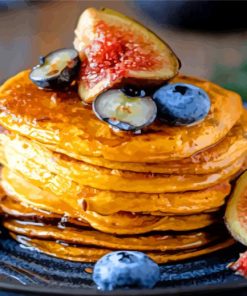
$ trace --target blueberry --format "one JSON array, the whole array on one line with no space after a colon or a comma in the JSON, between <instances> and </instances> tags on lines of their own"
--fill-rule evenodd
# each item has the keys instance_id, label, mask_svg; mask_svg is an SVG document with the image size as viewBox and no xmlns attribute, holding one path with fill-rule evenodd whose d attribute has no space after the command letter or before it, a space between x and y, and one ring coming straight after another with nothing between
<instances>
[{"instance_id":1,"label":"blueberry","mask_svg":"<svg viewBox=\"0 0 247 296\"><path fill-rule=\"evenodd\" d=\"M147 96L147 91L146 91L143 89L135 85L127 85L125 86L121 89L124 94L131 97L143 97Z\"/></svg>"},{"instance_id":2,"label":"blueberry","mask_svg":"<svg viewBox=\"0 0 247 296\"><path fill-rule=\"evenodd\" d=\"M157 113L157 108L155 103L151 97L130 97L126 95L119 89L113 89L105 92L101 94L94 100L93 105L93 110L96 116L101 120L107 122L111 126L120 130L127 131L137 131L151 124L155 120Z\"/></svg>"},{"instance_id":3,"label":"blueberry","mask_svg":"<svg viewBox=\"0 0 247 296\"><path fill-rule=\"evenodd\" d=\"M46 56L40 57L40 64L34 67L31 72L29 76L33 83L37 85L40 88L49 90L54 89L59 90L66 89L76 78L79 72L80 62L79 56L76 50L72 49L60 49L50 53Z\"/></svg>"},{"instance_id":4,"label":"blueberry","mask_svg":"<svg viewBox=\"0 0 247 296\"><path fill-rule=\"evenodd\" d=\"M108 291L119 288L153 288L160 278L160 271L159 266L146 255L144 253L135 251L117 251L108 254L102 257L96 264L94 268L93 275L93 279L97 285L100 290Z\"/></svg>"},{"instance_id":5,"label":"blueberry","mask_svg":"<svg viewBox=\"0 0 247 296\"><path fill-rule=\"evenodd\" d=\"M211 103L209 97L205 91L198 87L190 84L180 83L175 83L171 84L167 84L159 89L154 93L153 98L157 105L158 111L158 118L162 121L168 124L177 126L186 125L192 124L205 118L209 111Z\"/></svg>"}]
</instances>

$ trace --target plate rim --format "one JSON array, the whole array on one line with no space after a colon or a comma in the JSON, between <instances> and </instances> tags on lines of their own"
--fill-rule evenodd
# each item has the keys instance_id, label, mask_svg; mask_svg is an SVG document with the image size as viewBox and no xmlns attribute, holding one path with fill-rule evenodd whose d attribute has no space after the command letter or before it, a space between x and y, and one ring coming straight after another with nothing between
<instances>
[{"instance_id":1,"label":"plate rim","mask_svg":"<svg viewBox=\"0 0 247 296\"><path fill-rule=\"evenodd\" d=\"M235 291L239 292L247 289L247 279L242 278L237 282L219 284L203 285L191 287L182 286L178 287L170 288L139 289L121 289L110 291L103 292L95 288L67 288L37 287L30 285L12 284L0 282L0 290L4 291L22 293L24 292L30 295L55 295L86 296L108 295L125 296L141 296L157 296L166 295L170 296L175 295L179 295L183 296L188 295L201 295L210 294L216 292L228 292Z\"/></svg>"}]
</instances>

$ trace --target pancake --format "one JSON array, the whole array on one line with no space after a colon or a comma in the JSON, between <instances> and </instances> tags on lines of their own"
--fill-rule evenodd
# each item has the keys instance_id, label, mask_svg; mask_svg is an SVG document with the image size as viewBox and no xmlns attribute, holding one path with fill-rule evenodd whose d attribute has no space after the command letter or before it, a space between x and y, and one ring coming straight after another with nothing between
<instances>
[{"instance_id":1,"label":"pancake","mask_svg":"<svg viewBox=\"0 0 247 296\"><path fill-rule=\"evenodd\" d=\"M110 161L101 157L89 157L81 155L78 159L82 161L93 165L116 170L124 170L138 172L160 173L169 174L207 174L218 171L230 165L244 154L246 154L247 148L247 111L245 110L240 120L229 132L224 138L216 144L195 154L188 158L174 161L169 161L158 163L134 163ZM70 152L69 155L76 158L77 156ZM52 150L53 147L45 146ZM61 150L57 149L55 150L61 153ZM36 144L40 146L40 143Z\"/></svg>"},{"instance_id":2,"label":"pancake","mask_svg":"<svg viewBox=\"0 0 247 296\"><path fill-rule=\"evenodd\" d=\"M108 233L114 233L119 235L144 233L152 231L166 231L170 230L177 231L187 231L202 228L212 224L219 220L219 216L213 213L183 216L162 216L143 214L133 214L129 212L121 212L110 215L101 215L94 212L87 211L80 214L80 216L76 216L67 209L67 211L61 209L59 202L54 201L47 204L45 200L39 208L36 203L17 192L12 192L14 201L10 202L8 197L1 201L1 207L4 212L9 215L13 215L16 217L40 216L39 210L43 216L42 210L51 213L48 217L55 219L64 217L67 219L77 220L85 222L95 229ZM31 208L31 214L28 208Z\"/></svg>"},{"instance_id":3,"label":"pancake","mask_svg":"<svg viewBox=\"0 0 247 296\"><path fill-rule=\"evenodd\" d=\"M200 213L212 210L223 205L225 198L230 192L231 186L226 182L205 190L192 192L164 194L138 194L106 191L106 192L94 190L89 188L80 194L62 195L57 195L48 190L44 190L43 187L36 186L19 174L9 170L5 167L2 172L2 184L8 194L17 196L26 203L31 203L37 208L42 209L46 208L50 212L56 203L56 209L68 215L73 216L83 216L85 210L96 212L103 215L107 215L116 213L120 211L141 212L154 212L161 211L167 214L187 215Z\"/></svg>"},{"instance_id":4,"label":"pancake","mask_svg":"<svg viewBox=\"0 0 247 296\"><path fill-rule=\"evenodd\" d=\"M185 234L163 233L153 234L153 233L142 236L127 236L121 237L103 233L101 232L90 229L84 229L73 227L65 227L62 229L55 226L29 221L21 221L10 219L4 221L4 227L12 232L29 237L50 240L61 241L72 244L99 247L103 247L120 250L123 249L129 250L150 251L168 251L183 250L200 247L213 242L219 239L219 235L214 231L213 233L208 231L194 232L190 232ZM222 236L226 237L227 233L225 230Z\"/></svg>"},{"instance_id":5,"label":"pancake","mask_svg":"<svg viewBox=\"0 0 247 296\"><path fill-rule=\"evenodd\" d=\"M50 223L57 225L59 227L63 227L66 223L71 224L85 228L90 226L88 222L84 220L66 216L61 216L61 214L57 214L46 211L40 209L38 210L23 203L21 201L8 196L6 194L1 197L1 206L0 204L1 214L6 218L10 217L15 218L21 221L26 221L26 220L30 221Z\"/></svg>"},{"instance_id":6,"label":"pancake","mask_svg":"<svg viewBox=\"0 0 247 296\"><path fill-rule=\"evenodd\" d=\"M68 176L74 180L87 180L84 175L92 173L99 180L100 169L105 175L116 173L116 167L123 169L130 169L130 171L137 171L138 169L141 171L159 171L170 174L197 174L210 173L226 167L241 157L246 154L247 140L246 134L247 130L247 116L242 116L241 120L228 134L219 144L195 155L190 158L179 161L168 162L159 164L147 164L111 162L103 161L108 167L110 162L113 170L102 170L102 157L99 162L99 166L91 165L86 164L90 161L94 163L96 162L95 158L87 158L87 162L76 161L75 159L53 152L46 148L41 144L37 142L28 140L27 138L17 135L13 135L0 134L0 141L2 146L4 146L5 153L8 157L8 153L12 157L17 154L21 154L27 158L41 164L47 163L46 164L50 171L64 176ZM246 111L243 115L247 115ZM72 166L74 170L70 170Z\"/></svg>"},{"instance_id":7,"label":"pancake","mask_svg":"<svg viewBox=\"0 0 247 296\"><path fill-rule=\"evenodd\" d=\"M200 87L208 93L211 101L211 108L207 118L193 126L172 127L156 122L138 134L113 130L105 123L97 119L89 106L83 105L74 89L65 92L40 90L28 79L29 71L24 71L8 80L0 89L0 123L5 130L0 131L0 162L5 166L2 171L2 184L4 191L0 188L1 209L5 228L9 230L12 237L21 243L51 255L70 260L94 262L109 251L122 249L143 251L156 261L162 263L189 258L218 250L234 243L223 226L221 208L231 189L229 182L238 174L246 163L247 119L239 96L233 92L225 90L209 82L180 75L171 81L178 82L191 83Z\"/></svg>"},{"instance_id":8,"label":"pancake","mask_svg":"<svg viewBox=\"0 0 247 296\"><path fill-rule=\"evenodd\" d=\"M75 91L61 92L51 92L38 89L28 78L29 71L23 71L10 79L0 87L0 124L7 129L19 133L28 137L53 146L53 151L57 148L65 154L72 150L74 155L83 155L103 158L109 160L124 162L139 162L143 163L167 161L186 158L201 150L214 144L226 136L226 135L239 119L243 110L241 99L238 94L224 89L210 82L180 75L171 81L176 82L190 83L202 88L208 93L211 101L211 108L207 117L201 122L194 126L176 127L171 127L155 122L138 136L131 133L113 131L108 125L97 119L89 107L83 106Z\"/></svg>"},{"instance_id":9,"label":"pancake","mask_svg":"<svg viewBox=\"0 0 247 296\"><path fill-rule=\"evenodd\" d=\"M48 156L44 153L43 157L37 158L28 153L24 154L18 153L18 148L17 150L7 145L3 147L4 151L4 159L0 159L2 163L13 170L19 172L35 184L41 183L44 188L48 188L58 195L74 194L84 191L85 186L103 190L131 192L152 193L157 193L180 192L198 190L204 189L215 185L232 177L242 168L245 158L242 157L229 166L217 172L206 175L174 175L143 173L138 173L126 171L113 170L92 166L86 165L80 162L74 162L60 156Z\"/></svg>"},{"instance_id":10,"label":"pancake","mask_svg":"<svg viewBox=\"0 0 247 296\"><path fill-rule=\"evenodd\" d=\"M121 213L116 214L109 216L99 216L93 212L89 212L82 218L89 223L91 227L99 231L112 234L123 235L131 235L147 233L151 231L155 232L158 231L188 231L197 229L201 229L205 227L215 223L219 221L214 215L207 214L203 214L192 216L166 216L162 218L158 216L144 215L132 216L131 214Z\"/></svg>"},{"instance_id":11,"label":"pancake","mask_svg":"<svg viewBox=\"0 0 247 296\"><path fill-rule=\"evenodd\" d=\"M82 246L72 246L68 244L64 244L63 242L48 241L46 240L34 239L12 233L10 233L12 237L23 245L30 247L55 257L61 258L67 260L82 262L95 262L103 256L108 253L112 251L111 249L99 248L88 247ZM187 259L206 254L210 253L229 247L235 243L233 239L227 238L214 243L205 247L200 248L196 248L185 251L175 252L144 252L149 256L155 261L160 264Z\"/></svg>"}]
</instances>

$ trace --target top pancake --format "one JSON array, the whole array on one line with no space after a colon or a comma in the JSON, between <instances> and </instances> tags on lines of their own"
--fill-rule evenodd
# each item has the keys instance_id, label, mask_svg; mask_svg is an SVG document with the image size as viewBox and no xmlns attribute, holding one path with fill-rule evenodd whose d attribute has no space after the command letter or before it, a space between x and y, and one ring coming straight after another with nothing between
<instances>
[{"instance_id":1,"label":"top pancake","mask_svg":"<svg viewBox=\"0 0 247 296\"><path fill-rule=\"evenodd\" d=\"M138 136L131 133L114 131L105 123L96 118L91 110L91 106L84 106L75 91L61 92L39 90L28 78L29 71L24 71L9 79L0 89L0 124L8 129L55 147L65 154L73 153L76 157L82 155L97 157L102 157L108 160L124 162L156 162L186 158L201 150L214 144L225 136L241 116L243 109L240 96L234 92L228 91L210 82L184 76L177 76L172 82L191 83L204 89L209 95L211 102L211 108L207 117L201 122L193 126L177 127L171 127L157 122L151 125Z\"/></svg>"}]
</instances>

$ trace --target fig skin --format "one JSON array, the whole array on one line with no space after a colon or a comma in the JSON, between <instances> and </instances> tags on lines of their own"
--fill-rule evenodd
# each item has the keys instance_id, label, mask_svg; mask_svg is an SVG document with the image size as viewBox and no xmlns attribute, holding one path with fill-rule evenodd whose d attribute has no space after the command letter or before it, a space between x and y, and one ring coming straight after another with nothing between
<instances>
[{"instance_id":1,"label":"fig skin","mask_svg":"<svg viewBox=\"0 0 247 296\"><path fill-rule=\"evenodd\" d=\"M225 223L229 231L234 239L246 246L247 246L247 221L244 216L247 216L247 169L240 177L239 177L237 181L234 189L227 204L225 215Z\"/></svg>"},{"instance_id":2,"label":"fig skin","mask_svg":"<svg viewBox=\"0 0 247 296\"><path fill-rule=\"evenodd\" d=\"M90 103L101 93L107 90L123 83L123 80L140 81L139 85L161 85L161 84L177 75L181 64L178 58L168 45L152 32L137 22L111 9L107 9L97 10L93 8L89 8L84 11L79 20L75 33L74 47L79 52L83 65L88 64L89 66L81 70L81 78L79 81L79 94L83 101ZM123 28L122 32L120 31L120 37L115 44L125 46L128 39L120 39L127 34L133 35L133 44L138 46L141 50L143 43L146 47L144 51L147 56L141 56L145 61L150 62L150 67L145 62L145 69L140 66L139 62L136 62L137 66L133 66L132 62L136 57L140 58L140 53L136 50L131 57L130 67L128 68L125 64L126 53L123 50L123 59L117 59L116 63L109 66L103 67L105 76L100 77L94 73L95 77L99 77L98 81L94 81L93 85L88 85L89 78L94 76L89 74L92 73L91 64L98 60L87 56L92 55L92 51L88 50L92 45L98 42L95 31L99 22L106 24L107 28ZM111 62L100 56L101 62L105 63ZM121 56L121 51L116 50L117 55ZM119 68L124 71L120 73L116 71ZM108 50L103 43L102 48ZM131 53L131 49L128 49L129 53Z\"/></svg>"}]
</instances>

